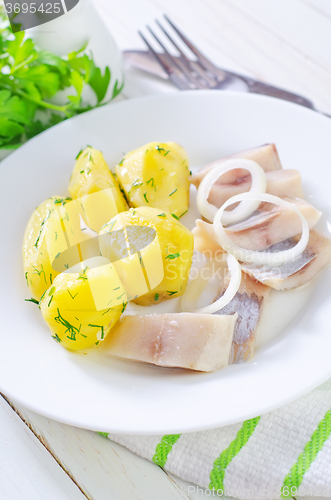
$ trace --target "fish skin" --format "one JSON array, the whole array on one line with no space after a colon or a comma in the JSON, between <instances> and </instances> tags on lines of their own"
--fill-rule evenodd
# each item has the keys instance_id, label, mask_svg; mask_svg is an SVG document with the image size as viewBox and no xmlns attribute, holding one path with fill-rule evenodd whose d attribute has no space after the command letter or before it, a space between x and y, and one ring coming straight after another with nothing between
<instances>
[{"instance_id":1,"label":"fish skin","mask_svg":"<svg viewBox=\"0 0 331 500\"><path fill-rule=\"evenodd\" d=\"M239 246L249 250L258 251L262 251L266 250L272 246L294 236L300 232L302 228L302 224L300 219L295 212L284 207L263 203L253 215L244 221L226 228L226 232L233 242ZM192 232L194 236L194 248L204 254L207 253L212 257L224 251L217 241L212 224L209 224L201 220L196 220L196 226ZM285 198L285 200L295 205L304 216L308 223L310 230L316 225L322 214L310 204L301 199L291 199Z\"/></svg>"},{"instance_id":2,"label":"fish skin","mask_svg":"<svg viewBox=\"0 0 331 500\"><path fill-rule=\"evenodd\" d=\"M203 167L189 178L190 182L197 187L207 173L218 165L230 159L240 158L252 160L259 164L265 172L282 169L282 167L275 144L266 144L261 146L243 151L223 158L206 165ZM241 182L239 181L247 176L247 171L242 169L238 169L225 173L222 177L222 183L228 183Z\"/></svg>"},{"instance_id":3,"label":"fish skin","mask_svg":"<svg viewBox=\"0 0 331 500\"><path fill-rule=\"evenodd\" d=\"M266 193L282 198L303 198L303 193L301 177L299 171L294 169L288 169L284 170L277 170L265 172L267 184ZM223 182L221 177L211 188L208 200L211 204L219 208L229 199L234 196L249 191L251 187L251 175L247 175L241 179L241 182L227 183Z\"/></svg>"},{"instance_id":4,"label":"fish skin","mask_svg":"<svg viewBox=\"0 0 331 500\"><path fill-rule=\"evenodd\" d=\"M249 277L246 273L242 273L242 278L240 286L234 298L223 308L215 314L222 315L229 315L238 314L235 325L233 338L231 347L230 360L230 364L237 364L246 362L254 356L255 350L255 333L261 317L265 303L270 293L270 288ZM226 281L221 286L217 295L215 301L223 295L227 287Z\"/></svg>"},{"instance_id":5,"label":"fish skin","mask_svg":"<svg viewBox=\"0 0 331 500\"><path fill-rule=\"evenodd\" d=\"M142 316L136 315L127 315L122 317L112 330L112 335L104 341L99 350L105 354L131 360L140 361L166 367L175 367L208 372L218 370L228 366L235 323L237 316L233 315L216 316L209 314L181 313L168 313Z\"/></svg>"},{"instance_id":6,"label":"fish skin","mask_svg":"<svg viewBox=\"0 0 331 500\"><path fill-rule=\"evenodd\" d=\"M308 244L305 251L293 262L276 267L258 266L251 264L242 263L242 270L250 276L270 287L277 290L285 290L299 287L305 285L311 281L325 268L331 263L331 239L320 233L314 230L311 230ZM273 252L285 250L294 246L302 235L296 235L296 236L272 247L269 250Z\"/></svg>"}]
</instances>

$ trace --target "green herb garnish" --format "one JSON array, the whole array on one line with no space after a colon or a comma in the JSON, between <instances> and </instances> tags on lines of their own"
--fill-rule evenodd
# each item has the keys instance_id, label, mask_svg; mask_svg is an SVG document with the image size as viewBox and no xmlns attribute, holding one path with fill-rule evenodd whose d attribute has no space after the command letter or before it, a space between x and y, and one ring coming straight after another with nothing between
<instances>
[{"instance_id":1,"label":"green herb garnish","mask_svg":"<svg viewBox=\"0 0 331 500\"><path fill-rule=\"evenodd\" d=\"M31 302L36 304L39 305L39 301L33 298L29 298L31 299L25 299L25 301Z\"/></svg>"},{"instance_id":2,"label":"green herb garnish","mask_svg":"<svg viewBox=\"0 0 331 500\"><path fill-rule=\"evenodd\" d=\"M179 221L179 218L176 214L172 213L171 214L175 219Z\"/></svg>"},{"instance_id":3,"label":"green herb garnish","mask_svg":"<svg viewBox=\"0 0 331 500\"><path fill-rule=\"evenodd\" d=\"M175 254L170 254L165 257L165 259L167 259L172 260L177 258L180 257L180 253L173 253ZM176 291L175 293L177 293Z\"/></svg>"},{"instance_id":4,"label":"green herb garnish","mask_svg":"<svg viewBox=\"0 0 331 500\"><path fill-rule=\"evenodd\" d=\"M87 50L87 44L76 51L62 57L38 48L32 38L25 38L25 31L12 32L5 10L0 8L0 67L6 71L0 71L0 148L11 149L16 149L27 140L56 124L90 109L106 104L105 98L109 87L111 76L109 67L106 67L104 73L95 64L92 53ZM95 93L97 100L96 106L88 105L83 101L83 90L88 85ZM56 104L53 100L60 92L65 91L71 87L73 90L62 105ZM116 79L110 100L116 97L121 92L122 87Z\"/></svg>"},{"instance_id":5,"label":"green herb garnish","mask_svg":"<svg viewBox=\"0 0 331 500\"><path fill-rule=\"evenodd\" d=\"M154 300L157 301L159 300L159 295L157 292L154 297Z\"/></svg>"},{"instance_id":6,"label":"green herb garnish","mask_svg":"<svg viewBox=\"0 0 331 500\"><path fill-rule=\"evenodd\" d=\"M82 280L86 280L88 279L86 275L86 272L88 268L88 265L82 272L77 279Z\"/></svg>"},{"instance_id":7,"label":"green herb garnish","mask_svg":"<svg viewBox=\"0 0 331 500\"><path fill-rule=\"evenodd\" d=\"M167 291L167 293L171 296L179 292L177 291Z\"/></svg>"},{"instance_id":8,"label":"green herb garnish","mask_svg":"<svg viewBox=\"0 0 331 500\"><path fill-rule=\"evenodd\" d=\"M54 318L55 322L65 327L66 329L64 333L70 333L70 336L66 336L71 340L76 341L76 336L79 332L81 327L81 324L79 328L79 329L71 324L66 320L64 319L60 313L59 309L57 307L58 316Z\"/></svg>"},{"instance_id":9,"label":"green herb garnish","mask_svg":"<svg viewBox=\"0 0 331 500\"><path fill-rule=\"evenodd\" d=\"M146 191L143 195L147 203L149 203L147 198L147 194Z\"/></svg>"},{"instance_id":10,"label":"green herb garnish","mask_svg":"<svg viewBox=\"0 0 331 500\"><path fill-rule=\"evenodd\" d=\"M171 196L177 191L177 187L174 191L169 194L169 196Z\"/></svg>"},{"instance_id":11,"label":"green herb garnish","mask_svg":"<svg viewBox=\"0 0 331 500\"><path fill-rule=\"evenodd\" d=\"M53 336L52 337L56 342L61 343L62 341L58 335L56 334Z\"/></svg>"}]
</instances>

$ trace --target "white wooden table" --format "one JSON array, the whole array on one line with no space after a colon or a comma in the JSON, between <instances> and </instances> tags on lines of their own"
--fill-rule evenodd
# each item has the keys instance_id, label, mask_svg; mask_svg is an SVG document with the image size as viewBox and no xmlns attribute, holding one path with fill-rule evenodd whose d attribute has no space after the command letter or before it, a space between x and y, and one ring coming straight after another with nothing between
<instances>
[{"instance_id":1,"label":"white wooden table","mask_svg":"<svg viewBox=\"0 0 331 500\"><path fill-rule=\"evenodd\" d=\"M318 109L331 113L331 0L104 0L94 0L121 49L144 48L137 34L137 30L164 12L168 13L213 61L223 67L250 75L301 94L313 100ZM0 397L0 500L82 500L86 498L97 500L141 499L146 500L169 500L203 498L201 491L193 493L187 491L189 484L166 473L155 465L144 460L98 434L61 424L35 414ZM177 92L170 84L147 76L136 70L127 70L124 98L129 98L159 92Z\"/></svg>"}]
</instances>

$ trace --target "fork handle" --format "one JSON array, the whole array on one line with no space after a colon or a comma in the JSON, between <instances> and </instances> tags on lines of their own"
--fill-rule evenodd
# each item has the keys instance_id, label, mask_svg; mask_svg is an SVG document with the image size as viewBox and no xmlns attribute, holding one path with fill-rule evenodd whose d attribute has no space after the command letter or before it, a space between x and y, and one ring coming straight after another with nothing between
<instances>
[{"instance_id":1,"label":"fork handle","mask_svg":"<svg viewBox=\"0 0 331 500\"><path fill-rule=\"evenodd\" d=\"M281 88L277 87L255 80L245 77L240 77L244 79L248 86L249 92L261 94L276 97L285 100L293 102L311 109L315 109L313 103L308 99L302 96L285 90Z\"/></svg>"}]
</instances>

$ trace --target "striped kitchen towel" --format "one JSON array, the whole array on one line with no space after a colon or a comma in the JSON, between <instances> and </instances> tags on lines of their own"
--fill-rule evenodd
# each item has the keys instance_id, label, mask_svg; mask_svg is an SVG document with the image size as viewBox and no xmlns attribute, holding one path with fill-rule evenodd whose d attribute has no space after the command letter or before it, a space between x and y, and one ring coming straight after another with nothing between
<instances>
[{"instance_id":1,"label":"striped kitchen towel","mask_svg":"<svg viewBox=\"0 0 331 500\"><path fill-rule=\"evenodd\" d=\"M242 499L273 499L307 496L331 497L331 380L307 395L273 412L236 424L211 430L190 433L159 436L133 436L108 434L108 438L124 446L168 471L192 483L211 490L210 495L224 495Z\"/></svg>"}]
</instances>

